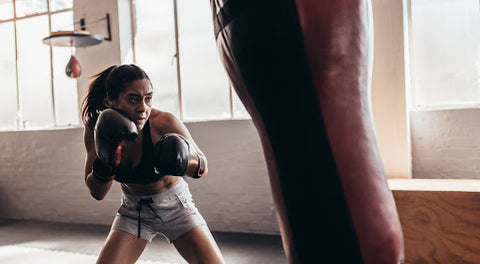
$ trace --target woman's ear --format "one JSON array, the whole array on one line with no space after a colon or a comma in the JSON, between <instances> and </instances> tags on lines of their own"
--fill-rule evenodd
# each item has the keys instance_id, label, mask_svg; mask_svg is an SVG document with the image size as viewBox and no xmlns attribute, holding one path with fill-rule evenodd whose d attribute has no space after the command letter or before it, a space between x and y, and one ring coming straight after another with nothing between
<instances>
[{"instance_id":1,"label":"woman's ear","mask_svg":"<svg viewBox=\"0 0 480 264\"><path fill-rule=\"evenodd\" d=\"M108 108L113 107L114 104L113 101L107 98L105 98L104 103L104 105Z\"/></svg>"}]
</instances>

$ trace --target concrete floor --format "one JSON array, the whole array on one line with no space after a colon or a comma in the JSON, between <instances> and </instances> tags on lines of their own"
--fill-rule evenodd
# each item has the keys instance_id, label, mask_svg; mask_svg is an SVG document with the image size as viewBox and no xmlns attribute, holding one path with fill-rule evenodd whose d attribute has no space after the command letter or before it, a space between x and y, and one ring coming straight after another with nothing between
<instances>
[{"instance_id":1,"label":"concrete floor","mask_svg":"<svg viewBox=\"0 0 480 264\"><path fill-rule=\"evenodd\" d=\"M16 264L33 263L37 264L50 263L94 263L109 231L109 226L103 226L30 221L18 220L1 220L0 225L0 264ZM282 246L280 236L232 233L214 232L213 234L228 264L278 264L287 263ZM172 246L162 236L157 236L147 247L137 263L178 264L186 263Z\"/></svg>"}]
</instances>

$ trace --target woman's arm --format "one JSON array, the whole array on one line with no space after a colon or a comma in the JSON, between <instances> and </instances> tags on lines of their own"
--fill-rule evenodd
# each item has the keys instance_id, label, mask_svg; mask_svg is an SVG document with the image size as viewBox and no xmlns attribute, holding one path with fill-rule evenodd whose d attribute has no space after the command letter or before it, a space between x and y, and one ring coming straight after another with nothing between
<instances>
[{"instance_id":1,"label":"woman's arm","mask_svg":"<svg viewBox=\"0 0 480 264\"><path fill-rule=\"evenodd\" d=\"M103 182L99 180L93 176L92 169L93 163L96 158L95 144L94 141L93 131L87 127L86 127L84 131L84 141L86 149L85 172L85 182L90 191L91 196L98 200L102 200L108 192L111 187L113 181Z\"/></svg>"}]
</instances>

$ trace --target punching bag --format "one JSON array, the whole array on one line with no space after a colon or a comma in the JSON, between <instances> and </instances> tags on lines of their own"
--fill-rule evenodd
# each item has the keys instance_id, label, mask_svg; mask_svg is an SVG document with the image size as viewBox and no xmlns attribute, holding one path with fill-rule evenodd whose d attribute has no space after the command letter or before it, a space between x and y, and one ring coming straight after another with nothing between
<instances>
[{"instance_id":1,"label":"punching bag","mask_svg":"<svg viewBox=\"0 0 480 264\"><path fill-rule=\"evenodd\" d=\"M71 57L69 61L66 66L65 71L66 75L71 78L78 78L81 74L81 68L80 64L74 55L71 55Z\"/></svg>"},{"instance_id":2,"label":"punching bag","mask_svg":"<svg viewBox=\"0 0 480 264\"><path fill-rule=\"evenodd\" d=\"M268 168L271 186L284 247L289 263L376 263L390 263L395 264L403 262L403 236L393 197L388 185L377 145L371 110L370 95L373 43L372 9L370 0L211 0L216 41L221 58L233 86L251 116L260 136Z\"/></svg>"}]
</instances>

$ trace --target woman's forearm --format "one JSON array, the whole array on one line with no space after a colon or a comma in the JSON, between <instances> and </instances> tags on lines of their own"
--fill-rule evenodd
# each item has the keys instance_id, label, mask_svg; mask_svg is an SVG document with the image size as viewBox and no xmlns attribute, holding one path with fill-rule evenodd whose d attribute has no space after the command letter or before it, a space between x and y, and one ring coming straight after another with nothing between
<instances>
[{"instance_id":1,"label":"woman's forearm","mask_svg":"<svg viewBox=\"0 0 480 264\"><path fill-rule=\"evenodd\" d=\"M111 187L113 180L106 182L101 181L95 178L93 174L93 172L89 172L85 178L85 182L90 191L90 193L94 198L98 200L102 200L106 195Z\"/></svg>"}]
</instances>

